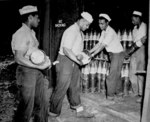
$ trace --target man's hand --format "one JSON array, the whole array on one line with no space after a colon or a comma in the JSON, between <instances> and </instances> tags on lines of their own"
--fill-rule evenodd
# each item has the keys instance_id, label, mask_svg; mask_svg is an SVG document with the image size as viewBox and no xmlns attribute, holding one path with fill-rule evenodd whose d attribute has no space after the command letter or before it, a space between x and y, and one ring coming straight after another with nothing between
<instances>
[{"instance_id":1,"label":"man's hand","mask_svg":"<svg viewBox=\"0 0 150 122\"><path fill-rule=\"evenodd\" d=\"M50 60L48 56L47 55L44 63L44 65L43 63L40 67L41 69L45 69L51 67L52 65Z\"/></svg>"},{"instance_id":2,"label":"man's hand","mask_svg":"<svg viewBox=\"0 0 150 122\"><path fill-rule=\"evenodd\" d=\"M84 58L82 54L78 54L76 57L76 59L79 61L77 62L81 67L83 65L83 61L82 63L83 58Z\"/></svg>"},{"instance_id":3,"label":"man's hand","mask_svg":"<svg viewBox=\"0 0 150 122\"><path fill-rule=\"evenodd\" d=\"M125 56L124 57L125 59L129 59L131 55L130 56L126 50L125 52Z\"/></svg>"},{"instance_id":4,"label":"man's hand","mask_svg":"<svg viewBox=\"0 0 150 122\"><path fill-rule=\"evenodd\" d=\"M88 55L90 55L90 54L89 50L84 49L83 52Z\"/></svg>"},{"instance_id":5,"label":"man's hand","mask_svg":"<svg viewBox=\"0 0 150 122\"><path fill-rule=\"evenodd\" d=\"M133 43L131 47L130 48L126 50L125 55L125 57L129 58L133 53L137 51L140 47L137 46L136 43Z\"/></svg>"},{"instance_id":6,"label":"man's hand","mask_svg":"<svg viewBox=\"0 0 150 122\"><path fill-rule=\"evenodd\" d=\"M79 54L75 57L80 61L82 61L84 57L83 56L82 54Z\"/></svg>"},{"instance_id":7,"label":"man's hand","mask_svg":"<svg viewBox=\"0 0 150 122\"><path fill-rule=\"evenodd\" d=\"M95 56L93 52L92 54L89 55L90 58L93 58Z\"/></svg>"},{"instance_id":8,"label":"man's hand","mask_svg":"<svg viewBox=\"0 0 150 122\"><path fill-rule=\"evenodd\" d=\"M79 61L79 65L82 66L84 65L82 61Z\"/></svg>"},{"instance_id":9,"label":"man's hand","mask_svg":"<svg viewBox=\"0 0 150 122\"><path fill-rule=\"evenodd\" d=\"M89 63L91 61L91 57L88 55L84 53L86 52L82 52L76 56L77 59L80 63L80 65L84 65Z\"/></svg>"}]
</instances>

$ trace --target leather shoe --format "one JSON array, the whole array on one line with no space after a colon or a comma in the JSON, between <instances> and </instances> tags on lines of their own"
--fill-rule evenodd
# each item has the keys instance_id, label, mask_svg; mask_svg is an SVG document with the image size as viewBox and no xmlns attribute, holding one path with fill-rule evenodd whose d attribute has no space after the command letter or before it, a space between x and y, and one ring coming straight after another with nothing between
<instances>
[{"instance_id":1,"label":"leather shoe","mask_svg":"<svg viewBox=\"0 0 150 122\"><path fill-rule=\"evenodd\" d=\"M141 103L142 101L142 97L139 97L136 101L137 103Z\"/></svg>"},{"instance_id":2,"label":"leather shoe","mask_svg":"<svg viewBox=\"0 0 150 122\"><path fill-rule=\"evenodd\" d=\"M114 100L114 96L107 96L107 100Z\"/></svg>"},{"instance_id":3,"label":"leather shoe","mask_svg":"<svg viewBox=\"0 0 150 122\"><path fill-rule=\"evenodd\" d=\"M76 113L78 115L75 115L79 118L93 118L94 116L95 115L84 110Z\"/></svg>"},{"instance_id":4,"label":"leather shoe","mask_svg":"<svg viewBox=\"0 0 150 122\"><path fill-rule=\"evenodd\" d=\"M117 102L124 102L126 100L121 96L116 96L114 100Z\"/></svg>"},{"instance_id":5,"label":"leather shoe","mask_svg":"<svg viewBox=\"0 0 150 122\"><path fill-rule=\"evenodd\" d=\"M55 117L49 116L48 121L49 122L65 122L66 119L64 118L58 117L60 116Z\"/></svg>"}]
</instances>

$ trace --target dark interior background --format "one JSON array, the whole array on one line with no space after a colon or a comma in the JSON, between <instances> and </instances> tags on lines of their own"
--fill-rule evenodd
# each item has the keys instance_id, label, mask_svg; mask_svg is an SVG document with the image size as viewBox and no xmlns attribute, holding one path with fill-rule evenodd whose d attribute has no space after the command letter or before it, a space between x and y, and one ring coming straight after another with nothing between
<instances>
[{"instance_id":1,"label":"dark interior background","mask_svg":"<svg viewBox=\"0 0 150 122\"><path fill-rule=\"evenodd\" d=\"M56 58L58 53L59 46L61 39L61 37L65 29L69 26L74 23L78 16L82 11L86 11L91 13L93 15L94 21L90 27L88 31L100 31L98 25L98 15L103 12L109 14L112 19L111 23L110 24L116 31L121 30L127 29L128 30L132 28L131 19L131 15L133 11L134 10L138 10L142 12L143 14L143 19L148 25L149 4L149 0L94 0L0 0L0 56L12 55L11 47L11 43L12 35L21 25L21 24L18 11L22 6L27 5L34 5L38 6L39 11L40 15L40 27L36 30L37 32L37 37L40 43L40 48L41 48L49 55L52 62L57 59ZM55 67L52 67L50 71L45 71L52 84L56 77L55 74ZM57 25L59 20L63 20L61 21L67 25L64 27L56 27L55 25L56 23Z\"/></svg>"},{"instance_id":2,"label":"dark interior background","mask_svg":"<svg viewBox=\"0 0 150 122\"><path fill-rule=\"evenodd\" d=\"M50 10L51 17L53 24L50 26L54 26L58 19L63 19L64 22L67 23L67 27L71 24L73 23L77 16L77 14L72 15L73 12L74 14L76 10L78 14L80 12L83 10L90 12L93 16L94 18L94 22L91 26L91 28L98 29L97 22L97 18L99 14L99 13L104 12L108 13L112 19L111 23L110 23L116 30L119 29L129 28L131 27L131 23L130 19L132 11L135 10L139 10L143 12L144 20L144 21L148 22L148 9L149 7L148 0L138 0L49 0L51 9ZM11 54L11 50L10 45L12 35L21 25L21 23L19 17L18 9L24 5L29 4L37 5L39 8L41 12L41 26L43 21L42 21L45 10L44 7L45 7L44 2L47 0L0 0L0 51L0 55L2 55ZM65 29L62 29L61 33Z\"/></svg>"}]
</instances>

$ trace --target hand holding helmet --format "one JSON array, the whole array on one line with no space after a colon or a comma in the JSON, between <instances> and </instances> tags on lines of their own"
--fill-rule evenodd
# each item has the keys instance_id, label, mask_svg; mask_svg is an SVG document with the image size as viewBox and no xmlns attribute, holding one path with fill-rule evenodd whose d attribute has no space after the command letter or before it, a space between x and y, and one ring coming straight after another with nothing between
<instances>
[{"instance_id":1,"label":"hand holding helmet","mask_svg":"<svg viewBox=\"0 0 150 122\"><path fill-rule=\"evenodd\" d=\"M43 69L50 67L51 67L51 62L48 56L46 56L45 52L39 49L36 49L32 51L30 55L30 59L33 64L38 65L43 67Z\"/></svg>"},{"instance_id":2,"label":"hand holding helmet","mask_svg":"<svg viewBox=\"0 0 150 122\"><path fill-rule=\"evenodd\" d=\"M79 61L84 65L89 63L91 60L91 59L88 55L83 52L82 52L76 56Z\"/></svg>"},{"instance_id":3,"label":"hand holding helmet","mask_svg":"<svg viewBox=\"0 0 150 122\"><path fill-rule=\"evenodd\" d=\"M44 63L46 60L46 56L45 52L39 49L35 49L37 50L34 50L31 52L30 59L32 63L36 65L40 65Z\"/></svg>"}]
</instances>

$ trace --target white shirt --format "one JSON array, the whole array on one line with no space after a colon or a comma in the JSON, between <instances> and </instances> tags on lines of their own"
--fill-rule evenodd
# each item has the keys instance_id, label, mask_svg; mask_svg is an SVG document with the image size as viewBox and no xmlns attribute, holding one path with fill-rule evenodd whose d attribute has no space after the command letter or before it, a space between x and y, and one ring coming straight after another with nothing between
<instances>
[{"instance_id":1,"label":"white shirt","mask_svg":"<svg viewBox=\"0 0 150 122\"><path fill-rule=\"evenodd\" d=\"M143 45L141 41L141 38L145 36L146 36L147 32L147 28L145 23L143 21L138 29L137 26L135 26L132 32L133 36L133 41L138 45L136 46L141 47Z\"/></svg>"},{"instance_id":2,"label":"white shirt","mask_svg":"<svg viewBox=\"0 0 150 122\"><path fill-rule=\"evenodd\" d=\"M14 54L15 54L15 50L20 51L18 50L26 52L25 57L26 58L30 59L29 58L29 56L31 52L30 50L32 50L34 48L38 48L39 44L39 43L35 35L35 32L28 27L27 25L23 24L22 23L22 27L15 32L12 37L11 45L13 53Z\"/></svg>"},{"instance_id":3,"label":"white shirt","mask_svg":"<svg viewBox=\"0 0 150 122\"><path fill-rule=\"evenodd\" d=\"M72 52L76 55L83 51L83 34L80 30L78 25L77 24L77 23L74 24L69 27L69 28L64 31L61 42L59 52L59 54L64 55L63 51L63 47L65 47L72 50Z\"/></svg>"},{"instance_id":4,"label":"white shirt","mask_svg":"<svg viewBox=\"0 0 150 122\"><path fill-rule=\"evenodd\" d=\"M114 29L109 26L108 26L105 31L103 30L101 34L101 36L99 40L99 42L105 44L106 45L105 49L106 47L107 52L118 53L122 52L123 50L123 48L121 44L117 35L117 34Z\"/></svg>"}]
</instances>

